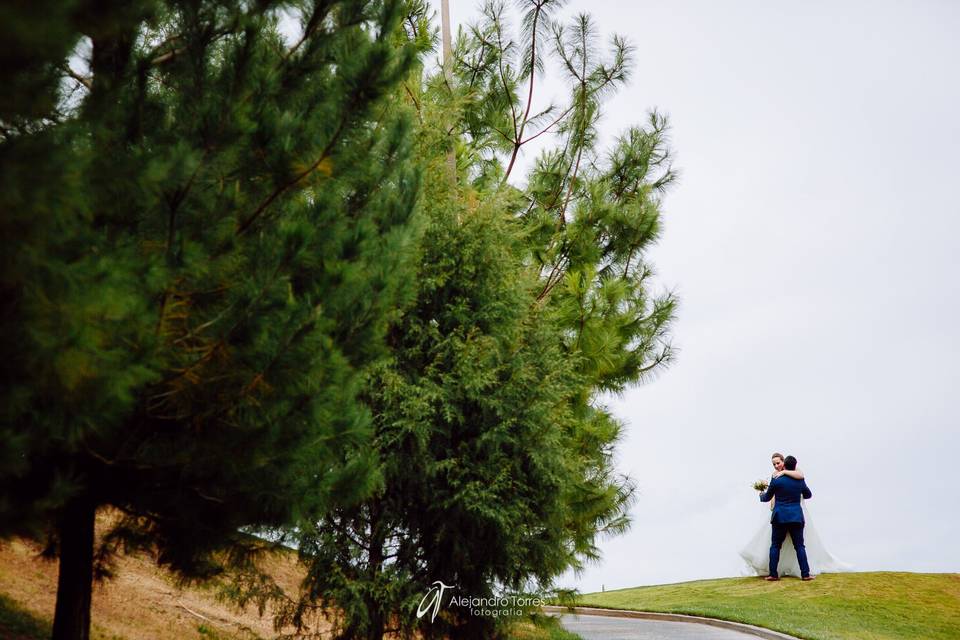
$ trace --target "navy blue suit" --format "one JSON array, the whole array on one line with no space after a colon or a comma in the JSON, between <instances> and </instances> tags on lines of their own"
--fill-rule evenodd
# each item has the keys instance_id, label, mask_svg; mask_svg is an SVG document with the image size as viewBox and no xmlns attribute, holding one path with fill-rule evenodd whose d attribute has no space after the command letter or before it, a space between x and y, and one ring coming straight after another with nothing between
<instances>
[{"instance_id":1,"label":"navy blue suit","mask_svg":"<svg viewBox=\"0 0 960 640\"><path fill-rule=\"evenodd\" d=\"M795 547L802 577L807 577L810 573L803 538L803 531L805 522L801 505L801 498L809 499L813 495L804 480L798 480L785 476L772 479L767 490L760 495L761 502L768 502L773 498L777 499L771 514L772 534L769 564L769 574L777 578L780 550L788 532Z\"/></svg>"}]
</instances>

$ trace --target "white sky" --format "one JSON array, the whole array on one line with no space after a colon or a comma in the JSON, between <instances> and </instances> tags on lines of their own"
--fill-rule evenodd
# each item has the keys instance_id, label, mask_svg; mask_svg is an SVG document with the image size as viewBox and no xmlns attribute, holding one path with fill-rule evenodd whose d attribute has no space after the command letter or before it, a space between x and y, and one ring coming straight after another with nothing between
<instances>
[{"instance_id":1,"label":"white sky","mask_svg":"<svg viewBox=\"0 0 960 640\"><path fill-rule=\"evenodd\" d=\"M677 290L682 305L672 334L680 352L674 365L656 380L610 403L628 426L618 465L640 485L631 533L603 542L604 561L562 583L588 591L741 574L739 551L767 515L749 485L769 474L769 454L776 449L797 456L815 496L810 505L819 532L831 553L863 570L960 571L960 517L950 469L957 463L959 410L953 393L960 378L960 290L954 258L960 251L960 208L954 182L960 145L960 90L956 67L960 54L960 4L951 0L890 1L651 0L636 2L571 2L564 13L590 12L604 35L616 31L636 45L638 65L630 84L609 103L601 130L608 139L655 107L669 115L681 179L664 201L665 235L651 255L663 286ZM476 1L450 0L454 27L478 15Z\"/></svg>"}]
</instances>

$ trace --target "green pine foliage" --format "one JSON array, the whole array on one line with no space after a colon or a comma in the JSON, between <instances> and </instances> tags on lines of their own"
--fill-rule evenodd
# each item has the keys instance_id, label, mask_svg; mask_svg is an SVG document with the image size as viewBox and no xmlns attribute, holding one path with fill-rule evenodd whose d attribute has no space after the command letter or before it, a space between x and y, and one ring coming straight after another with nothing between
<instances>
[{"instance_id":1,"label":"green pine foliage","mask_svg":"<svg viewBox=\"0 0 960 640\"><path fill-rule=\"evenodd\" d=\"M308 628L318 614L330 616L336 638L381 638L388 630L406 637L504 638L512 621L444 603L436 619L416 616L422 596L435 579L456 586L446 597L551 593L560 575L597 557L597 536L624 530L634 485L615 471L613 456L623 428L602 401L660 371L671 358L668 330L677 301L655 290L646 254L660 233L661 196L673 180L665 119L656 113L600 150L597 128L604 101L630 77L631 47L616 37L604 56L587 15L559 24L559 0L528 0L515 30L503 4L489 3L481 21L458 34L450 79L417 66L417 55L436 41L424 1L222 2L147 0L2 9L15 71L2 70L16 91L0 99L0 223L9 248L0 255L4 409L0 437L0 532L49 533L62 568L55 637L86 637L63 629L89 626L89 574L108 572L111 551L146 546L185 576L211 575L226 559L241 570L227 592L240 602L276 600L278 623ZM297 542L309 572L300 598L289 599L253 570L249 531ZM542 75L557 62L570 87L568 103L541 108L537 100ZM93 512L105 504L127 515L93 550ZM548 143L527 169L523 158L532 141ZM281 36L281 19L301 24L293 40Z\"/></svg>"},{"instance_id":2,"label":"green pine foliage","mask_svg":"<svg viewBox=\"0 0 960 640\"><path fill-rule=\"evenodd\" d=\"M302 526L295 534L310 572L300 601L285 603L277 623L307 626L316 608L325 606L335 624L333 638L381 638L386 629L407 637L495 638L509 633L511 621L448 604L450 597L550 593L562 573L597 558L597 536L624 531L634 484L616 472L612 456L623 427L602 402L604 394L617 393L659 371L672 357L667 331L677 303L672 295L653 292L653 271L644 255L660 234L660 196L672 180L664 117L652 113L646 125L630 128L606 151L597 148L597 126L604 100L629 77L631 48L615 37L609 57L601 57L588 16L579 16L566 28L554 20L558 2L530 0L514 36L503 5L488 4L484 20L458 35L452 82L439 73L412 74L404 90L419 116L418 150L427 176L420 211L426 225L418 260L416 297L389 330L390 360L371 369L364 396L373 412L382 483L370 499ZM571 91L569 105L536 111L530 99L550 58L565 70ZM523 187L514 186L522 148L541 134L552 134L551 142L528 170ZM419 603L435 579L452 586L436 619L416 616ZM451 177L446 161L455 151L457 174Z\"/></svg>"},{"instance_id":3,"label":"green pine foliage","mask_svg":"<svg viewBox=\"0 0 960 640\"><path fill-rule=\"evenodd\" d=\"M1 9L14 69L3 68L14 89L0 101L0 205L4 243L0 267L3 414L0 429L0 533L51 534L52 551L61 551L61 571L55 637L86 637L91 569L106 573L110 553L124 546L156 548L160 561L190 577L216 572L224 548L242 562L246 530L284 525L366 497L380 475L369 447L372 416L358 397L363 369L383 357L386 324L398 299L408 295L419 172L411 162L410 116L395 94L424 44L401 37L402 3L390 0L216 2L143 0L133 2L20 3ZM110 504L126 515L94 554L88 540L95 510ZM281 20L300 25L293 39L281 36Z\"/></svg>"}]
</instances>

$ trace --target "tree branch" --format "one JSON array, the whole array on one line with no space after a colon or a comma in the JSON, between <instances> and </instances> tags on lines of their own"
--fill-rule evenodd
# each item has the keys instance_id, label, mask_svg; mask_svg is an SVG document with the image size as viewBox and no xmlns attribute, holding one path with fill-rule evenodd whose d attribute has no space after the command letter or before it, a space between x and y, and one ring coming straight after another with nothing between
<instances>
[{"instance_id":1,"label":"tree branch","mask_svg":"<svg viewBox=\"0 0 960 640\"><path fill-rule=\"evenodd\" d=\"M520 125L519 130L516 136L515 145L505 174L501 184L506 183L513 169L519 150L523 143L521 140L523 135L523 131L532 106L532 101L534 86L536 66L536 46L537 26L542 8L542 4L538 4L535 10L534 17L532 22L531 39L531 48L530 73L527 104Z\"/></svg>"},{"instance_id":2,"label":"tree branch","mask_svg":"<svg viewBox=\"0 0 960 640\"><path fill-rule=\"evenodd\" d=\"M422 125L423 121L420 102L417 99L406 82L404 82L403 85L406 92L413 102L415 106L419 123Z\"/></svg>"},{"instance_id":3,"label":"tree branch","mask_svg":"<svg viewBox=\"0 0 960 640\"><path fill-rule=\"evenodd\" d=\"M522 145L527 143L546 133L551 128L556 125L575 108L575 104L572 104L552 122L539 132L528 138L520 143Z\"/></svg>"},{"instance_id":4,"label":"tree branch","mask_svg":"<svg viewBox=\"0 0 960 640\"><path fill-rule=\"evenodd\" d=\"M83 76L74 71L66 62L61 68L63 72L83 86L88 90L92 90L93 86L92 79L91 77Z\"/></svg>"},{"instance_id":5,"label":"tree branch","mask_svg":"<svg viewBox=\"0 0 960 640\"><path fill-rule=\"evenodd\" d=\"M291 180L279 186L242 222L238 226L235 235L239 236L245 232L270 204L286 191L295 185L312 172L328 157L343 131L346 125L347 118L343 117L340 122L337 129L317 160L309 167Z\"/></svg>"},{"instance_id":6,"label":"tree branch","mask_svg":"<svg viewBox=\"0 0 960 640\"><path fill-rule=\"evenodd\" d=\"M302 45L306 41L313 35L325 15L321 12L320 7L315 6L313 11L304 28L303 36L287 51L283 57L283 62L286 62Z\"/></svg>"},{"instance_id":7,"label":"tree branch","mask_svg":"<svg viewBox=\"0 0 960 640\"><path fill-rule=\"evenodd\" d=\"M510 141L516 143L518 138L517 133L517 115L513 103L513 95L507 84L503 67L503 56L505 51L502 42L502 38L499 20L495 21L497 37L497 42L498 54L497 58L498 62L499 76L504 90L505 96L510 105L512 121L514 133L514 138Z\"/></svg>"}]
</instances>

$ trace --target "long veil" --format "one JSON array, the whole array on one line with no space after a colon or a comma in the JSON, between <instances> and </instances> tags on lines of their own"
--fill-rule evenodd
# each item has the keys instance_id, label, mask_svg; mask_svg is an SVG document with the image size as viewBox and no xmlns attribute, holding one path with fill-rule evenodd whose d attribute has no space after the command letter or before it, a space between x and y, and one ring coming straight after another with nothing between
<instances>
[{"instance_id":1,"label":"long veil","mask_svg":"<svg viewBox=\"0 0 960 640\"><path fill-rule=\"evenodd\" d=\"M852 565L841 561L827 551L813 524L810 508L804 499L801 503L805 518L804 539L808 559L812 574L853 571ZM769 521L770 515L769 509L764 508L764 523L739 553L746 563L749 572L764 576L769 574L769 551L771 542L772 528ZM782 576L800 576L800 569L792 539L788 534L781 549L778 572Z\"/></svg>"}]
</instances>

